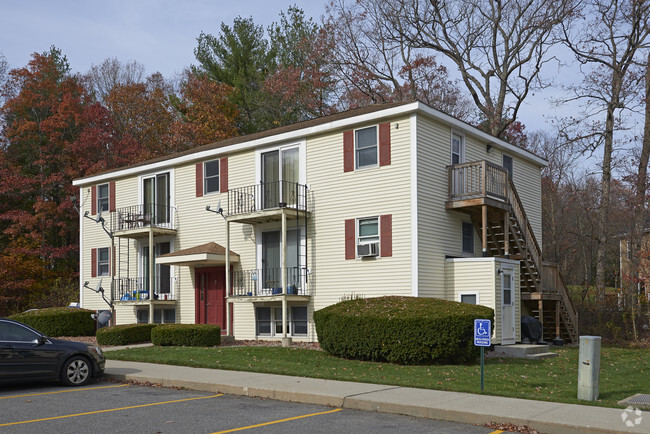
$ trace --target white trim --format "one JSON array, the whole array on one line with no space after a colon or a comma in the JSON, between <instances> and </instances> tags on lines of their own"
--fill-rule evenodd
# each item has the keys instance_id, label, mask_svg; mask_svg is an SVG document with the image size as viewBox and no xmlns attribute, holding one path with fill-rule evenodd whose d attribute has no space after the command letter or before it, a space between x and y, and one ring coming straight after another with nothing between
<instances>
[{"instance_id":1,"label":"white trim","mask_svg":"<svg viewBox=\"0 0 650 434\"><path fill-rule=\"evenodd\" d=\"M273 135L258 139L218 148L210 149L139 166L120 169L107 173L77 179L73 181L73 186L79 186L91 184L111 179L139 174L150 171L156 171L182 164L218 157L226 154L263 146L290 141L303 140L308 136L320 134L346 128L363 123L373 123L380 119L415 112L420 112L428 116L449 124L454 128L475 136L501 149L505 149L541 166L547 166L547 161L542 158L483 132L464 122L436 110L420 102L414 102L387 109L351 117L289 132Z\"/></svg>"},{"instance_id":2,"label":"white trim","mask_svg":"<svg viewBox=\"0 0 650 434\"><path fill-rule=\"evenodd\" d=\"M448 262L498 262L506 264L519 265L520 261L516 260L497 257L474 257L470 258L446 258L445 261Z\"/></svg>"},{"instance_id":3,"label":"white trim","mask_svg":"<svg viewBox=\"0 0 650 434\"><path fill-rule=\"evenodd\" d=\"M458 302L462 302L462 296L465 295L474 295L476 298L476 305L480 305L480 291L463 291L465 292L460 292L456 295L458 295L457 300Z\"/></svg>"},{"instance_id":4,"label":"white trim","mask_svg":"<svg viewBox=\"0 0 650 434\"><path fill-rule=\"evenodd\" d=\"M83 235L84 221L84 207L83 192L84 188L80 186L79 191L79 306L83 309L83 300L84 280L84 265L83 261L84 257L84 245L83 241L84 237Z\"/></svg>"},{"instance_id":5,"label":"white trim","mask_svg":"<svg viewBox=\"0 0 650 434\"><path fill-rule=\"evenodd\" d=\"M418 154L417 115L413 112L410 116L410 129L411 167L411 260L412 297L419 297L419 251L418 206Z\"/></svg>"}]
</instances>

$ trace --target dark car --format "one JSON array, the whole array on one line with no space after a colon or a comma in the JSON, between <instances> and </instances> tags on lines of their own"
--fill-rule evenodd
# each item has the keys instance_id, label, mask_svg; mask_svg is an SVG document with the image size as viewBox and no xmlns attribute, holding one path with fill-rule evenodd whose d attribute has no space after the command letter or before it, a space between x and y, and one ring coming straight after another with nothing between
<instances>
[{"instance_id":1,"label":"dark car","mask_svg":"<svg viewBox=\"0 0 650 434\"><path fill-rule=\"evenodd\" d=\"M69 386L79 386L87 384L92 378L99 378L104 372L105 361L101 348L83 343L50 338L30 327L17 321L4 318L0 318L0 383L45 380L58 380Z\"/></svg>"}]
</instances>

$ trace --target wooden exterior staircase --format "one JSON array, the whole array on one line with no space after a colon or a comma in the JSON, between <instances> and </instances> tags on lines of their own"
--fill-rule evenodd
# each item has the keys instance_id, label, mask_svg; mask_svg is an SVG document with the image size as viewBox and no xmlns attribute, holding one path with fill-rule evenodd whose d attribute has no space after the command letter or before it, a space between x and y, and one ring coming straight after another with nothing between
<instances>
[{"instance_id":1,"label":"wooden exterior staircase","mask_svg":"<svg viewBox=\"0 0 650 434\"><path fill-rule=\"evenodd\" d=\"M493 256L520 260L520 283L522 306L529 312L543 323L543 339L547 340L559 337L570 343L578 343L577 314L563 281L555 264L542 261L541 251L512 179L506 169L487 160L448 166L448 176L449 194L446 208L468 213L477 231L482 237L483 256Z\"/></svg>"}]
</instances>

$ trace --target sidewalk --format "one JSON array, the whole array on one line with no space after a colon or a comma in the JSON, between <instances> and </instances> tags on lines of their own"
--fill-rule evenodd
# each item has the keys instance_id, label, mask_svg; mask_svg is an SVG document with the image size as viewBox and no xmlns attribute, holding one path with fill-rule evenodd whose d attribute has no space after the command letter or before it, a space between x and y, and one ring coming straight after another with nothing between
<instances>
[{"instance_id":1,"label":"sidewalk","mask_svg":"<svg viewBox=\"0 0 650 434\"><path fill-rule=\"evenodd\" d=\"M123 381L130 380L203 391L315 404L351 409L391 413L481 425L491 422L509 423L526 426L548 433L621 432L650 433L650 411L643 412L641 423L631 428L626 427L622 417L623 409L618 409L528 400L473 394L339 381L256 373L107 360L105 377ZM634 413L626 415L628 420L634 421L638 417Z\"/></svg>"}]
</instances>

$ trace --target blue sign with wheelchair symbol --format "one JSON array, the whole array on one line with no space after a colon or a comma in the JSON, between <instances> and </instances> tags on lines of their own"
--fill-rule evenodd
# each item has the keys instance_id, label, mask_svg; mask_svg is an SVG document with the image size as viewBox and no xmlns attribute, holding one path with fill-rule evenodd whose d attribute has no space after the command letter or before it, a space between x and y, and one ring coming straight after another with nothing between
<instances>
[{"instance_id":1,"label":"blue sign with wheelchair symbol","mask_svg":"<svg viewBox=\"0 0 650 434\"><path fill-rule=\"evenodd\" d=\"M474 324L474 345L476 346L489 347L491 344L491 320L483 319L475 319Z\"/></svg>"}]
</instances>

